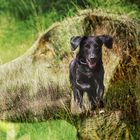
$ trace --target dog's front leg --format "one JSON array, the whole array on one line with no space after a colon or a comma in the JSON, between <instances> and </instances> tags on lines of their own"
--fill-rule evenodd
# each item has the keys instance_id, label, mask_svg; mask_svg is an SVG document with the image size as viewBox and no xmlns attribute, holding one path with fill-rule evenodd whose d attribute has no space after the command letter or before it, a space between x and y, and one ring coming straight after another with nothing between
<instances>
[{"instance_id":1,"label":"dog's front leg","mask_svg":"<svg viewBox=\"0 0 140 140\"><path fill-rule=\"evenodd\" d=\"M95 92L93 88L92 90L88 91L88 98L91 106L91 110L95 110L96 106L96 95L94 94Z\"/></svg>"},{"instance_id":2,"label":"dog's front leg","mask_svg":"<svg viewBox=\"0 0 140 140\"><path fill-rule=\"evenodd\" d=\"M96 91L96 97L97 105L101 107L105 106L103 104L104 87L103 81L104 77L104 73L101 73L100 77L97 78L96 83L97 88Z\"/></svg>"},{"instance_id":3,"label":"dog's front leg","mask_svg":"<svg viewBox=\"0 0 140 140\"><path fill-rule=\"evenodd\" d=\"M83 94L84 93L76 88L73 88L73 92L74 100L78 105L80 105L81 108L82 106Z\"/></svg>"},{"instance_id":4,"label":"dog's front leg","mask_svg":"<svg viewBox=\"0 0 140 140\"><path fill-rule=\"evenodd\" d=\"M98 86L96 94L97 93L96 101L97 99L97 104L99 107L103 107L104 106L103 103L103 99L104 91L104 87L103 83L99 83Z\"/></svg>"},{"instance_id":5,"label":"dog's front leg","mask_svg":"<svg viewBox=\"0 0 140 140\"><path fill-rule=\"evenodd\" d=\"M72 87L73 93L72 92L71 105L71 110L72 114L80 114L84 111L83 108L82 102L83 98L83 93L80 93L78 89L76 87Z\"/></svg>"}]
</instances>

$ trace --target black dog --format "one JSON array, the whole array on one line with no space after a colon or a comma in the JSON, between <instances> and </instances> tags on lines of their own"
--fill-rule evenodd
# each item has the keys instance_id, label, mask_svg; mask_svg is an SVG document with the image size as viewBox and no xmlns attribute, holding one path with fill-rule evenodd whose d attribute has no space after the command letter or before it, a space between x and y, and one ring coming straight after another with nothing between
<instances>
[{"instance_id":1,"label":"black dog","mask_svg":"<svg viewBox=\"0 0 140 140\"><path fill-rule=\"evenodd\" d=\"M71 43L71 47L73 51L79 46L80 46L78 54L77 53L76 58L71 61L70 66L70 81L72 88L74 97L74 101L80 105L80 107L82 107L82 103L83 95L84 92L87 92L89 100L91 104L92 109L94 109L98 106L103 107L103 100L104 86L103 82L104 78L104 70L102 60L102 45L104 44L107 48L111 49L112 47L113 40L111 36L106 35L102 35L100 36L85 36L81 37L81 36L72 37L70 43Z\"/></svg>"}]
</instances>

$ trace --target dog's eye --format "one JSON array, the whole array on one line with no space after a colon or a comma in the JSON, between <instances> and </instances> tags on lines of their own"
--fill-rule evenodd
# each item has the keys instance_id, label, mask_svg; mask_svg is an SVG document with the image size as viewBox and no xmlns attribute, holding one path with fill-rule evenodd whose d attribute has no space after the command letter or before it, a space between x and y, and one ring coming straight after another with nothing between
<instances>
[{"instance_id":1,"label":"dog's eye","mask_svg":"<svg viewBox=\"0 0 140 140\"><path fill-rule=\"evenodd\" d=\"M90 47L90 45L86 45L85 47L89 49Z\"/></svg>"},{"instance_id":2,"label":"dog's eye","mask_svg":"<svg viewBox=\"0 0 140 140\"><path fill-rule=\"evenodd\" d=\"M95 45L94 48L97 49L99 48L98 45Z\"/></svg>"}]
</instances>

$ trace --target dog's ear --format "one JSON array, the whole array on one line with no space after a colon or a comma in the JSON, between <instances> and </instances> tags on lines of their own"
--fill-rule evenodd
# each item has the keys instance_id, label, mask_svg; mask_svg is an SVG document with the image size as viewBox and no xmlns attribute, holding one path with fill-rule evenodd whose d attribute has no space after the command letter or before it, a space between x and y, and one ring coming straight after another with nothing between
<instances>
[{"instance_id":1,"label":"dog's ear","mask_svg":"<svg viewBox=\"0 0 140 140\"><path fill-rule=\"evenodd\" d=\"M75 36L71 38L70 41L72 51L73 51L77 48L80 43L82 39L82 37L80 36Z\"/></svg>"},{"instance_id":2,"label":"dog's ear","mask_svg":"<svg viewBox=\"0 0 140 140\"><path fill-rule=\"evenodd\" d=\"M113 42L113 38L111 36L107 35L103 35L99 36L99 37L102 42L103 43L104 43L107 48L112 49Z\"/></svg>"}]
</instances>

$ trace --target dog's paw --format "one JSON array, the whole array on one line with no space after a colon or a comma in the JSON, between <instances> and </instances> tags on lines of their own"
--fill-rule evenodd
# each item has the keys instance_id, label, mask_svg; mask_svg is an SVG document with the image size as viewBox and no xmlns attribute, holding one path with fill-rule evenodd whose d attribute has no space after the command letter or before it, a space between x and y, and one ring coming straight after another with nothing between
<instances>
[{"instance_id":1,"label":"dog's paw","mask_svg":"<svg viewBox=\"0 0 140 140\"><path fill-rule=\"evenodd\" d=\"M106 110L103 109L99 110L99 114L103 115L104 113L105 115L105 111Z\"/></svg>"}]
</instances>

